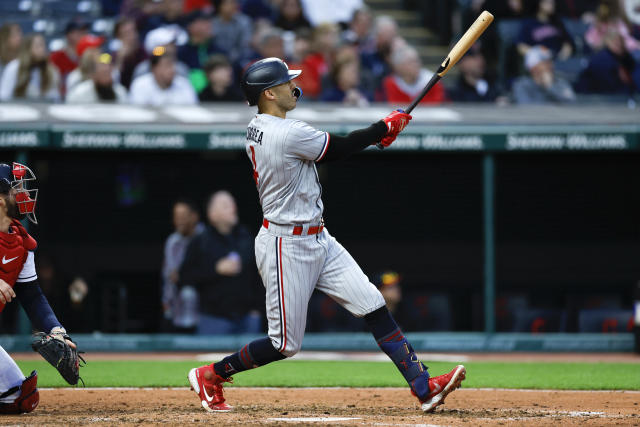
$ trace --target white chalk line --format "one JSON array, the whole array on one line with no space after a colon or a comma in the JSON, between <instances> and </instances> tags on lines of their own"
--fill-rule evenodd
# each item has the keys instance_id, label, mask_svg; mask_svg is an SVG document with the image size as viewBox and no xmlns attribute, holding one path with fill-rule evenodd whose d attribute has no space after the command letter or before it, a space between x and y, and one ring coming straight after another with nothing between
<instances>
[{"instance_id":1,"label":"white chalk line","mask_svg":"<svg viewBox=\"0 0 640 427\"><path fill-rule=\"evenodd\" d=\"M542 393L556 392L567 393L615 393L640 394L640 390L605 390L584 390L550 389L524 389L502 388L474 388L464 387L459 390L480 391L501 391L531 393L541 392ZM40 387L37 389L46 391L55 390L99 391L103 390L122 391L149 390L178 390L176 391L190 390L189 387ZM320 390L346 390L357 389L380 390L408 390L407 387L344 387L340 386L334 387L254 387L232 386L235 388L250 390L281 390L285 389Z\"/></svg>"}]
</instances>

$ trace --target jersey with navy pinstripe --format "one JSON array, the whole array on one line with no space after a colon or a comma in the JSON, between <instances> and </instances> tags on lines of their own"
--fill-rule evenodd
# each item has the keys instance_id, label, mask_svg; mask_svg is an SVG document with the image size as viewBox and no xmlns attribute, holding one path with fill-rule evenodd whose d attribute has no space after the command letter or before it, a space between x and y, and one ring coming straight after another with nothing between
<instances>
[{"instance_id":1,"label":"jersey with navy pinstripe","mask_svg":"<svg viewBox=\"0 0 640 427\"><path fill-rule=\"evenodd\" d=\"M320 223L324 205L321 199L322 189L314 163L323 158L329 145L329 133L318 130L299 120L285 119L266 114L259 114L248 124L246 151L252 164L255 179L264 216L270 223L278 224Z\"/></svg>"}]
</instances>

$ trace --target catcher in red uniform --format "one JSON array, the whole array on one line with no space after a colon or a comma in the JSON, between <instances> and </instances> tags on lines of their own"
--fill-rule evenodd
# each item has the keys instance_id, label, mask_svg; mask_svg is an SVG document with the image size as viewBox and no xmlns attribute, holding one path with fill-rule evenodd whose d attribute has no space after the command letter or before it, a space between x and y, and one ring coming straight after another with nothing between
<instances>
[{"instance_id":1,"label":"catcher in red uniform","mask_svg":"<svg viewBox=\"0 0 640 427\"><path fill-rule=\"evenodd\" d=\"M8 164L0 163L0 313L6 305L16 299L20 302L35 328L43 332L35 333L32 347L56 368L70 384L78 384L78 357L76 347L56 317L38 285L33 253L38 245L21 224L20 220L26 218L36 224L35 209L38 189L28 187L35 183L35 176L29 168L19 163ZM39 401L39 394L37 388L37 372L33 371L27 379L19 368L2 347L0 347L0 414L16 414L34 411Z\"/></svg>"}]
</instances>

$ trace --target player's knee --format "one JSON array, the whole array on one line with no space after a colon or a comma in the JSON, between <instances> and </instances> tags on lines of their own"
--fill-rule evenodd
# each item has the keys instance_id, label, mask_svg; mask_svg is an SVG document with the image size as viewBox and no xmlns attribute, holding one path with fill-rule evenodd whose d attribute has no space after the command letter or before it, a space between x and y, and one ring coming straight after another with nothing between
<instances>
[{"instance_id":1,"label":"player's knee","mask_svg":"<svg viewBox=\"0 0 640 427\"><path fill-rule=\"evenodd\" d=\"M285 349L281 350L281 354L288 358L293 356L298 353L301 349L301 343L292 342L288 342L286 345Z\"/></svg>"}]
</instances>

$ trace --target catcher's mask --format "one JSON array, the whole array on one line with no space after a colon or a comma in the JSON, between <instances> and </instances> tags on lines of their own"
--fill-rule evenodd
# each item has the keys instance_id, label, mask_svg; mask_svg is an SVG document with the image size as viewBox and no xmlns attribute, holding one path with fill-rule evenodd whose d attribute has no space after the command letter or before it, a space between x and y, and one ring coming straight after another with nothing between
<instances>
[{"instance_id":1,"label":"catcher's mask","mask_svg":"<svg viewBox=\"0 0 640 427\"><path fill-rule=\"evenodd\" d=\"M38 188L29 188L29 185L35 184L36 177L30 168L20 163L14 162L11 167L5 163L0 163L0 193L9 195L13 190L18 212L20 217L15 219L21 219L25 217L35 224L37 224L37 219L35 215L35 209L38 192Z\"/></svg>"}]
</instances>

